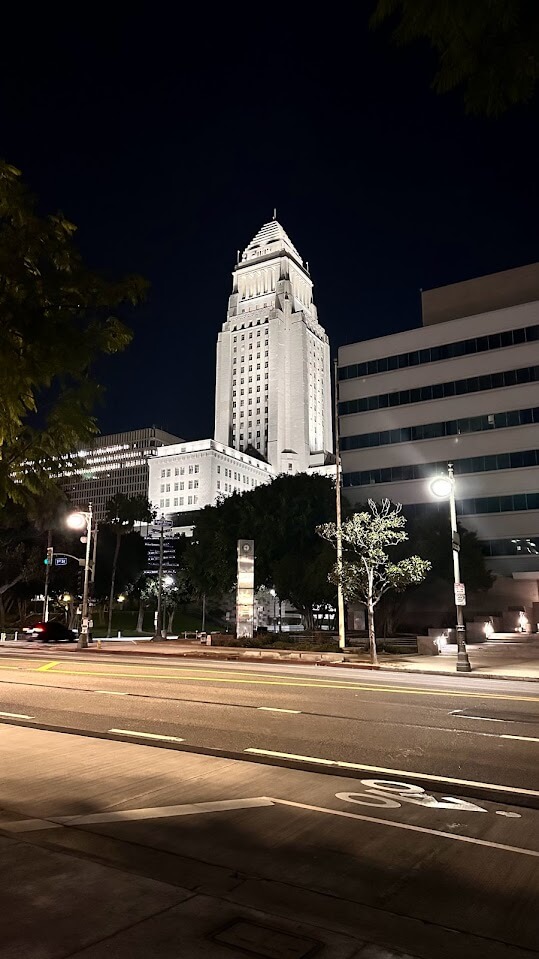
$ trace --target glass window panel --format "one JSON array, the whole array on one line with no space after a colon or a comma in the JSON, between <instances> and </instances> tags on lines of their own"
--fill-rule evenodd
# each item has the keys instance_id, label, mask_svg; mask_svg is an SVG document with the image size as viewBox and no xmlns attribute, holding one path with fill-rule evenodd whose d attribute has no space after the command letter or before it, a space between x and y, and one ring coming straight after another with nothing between
<instances>
[{"instance_id":1,"label":"glass window panel","mask_svg":"<svg viewBox=\"0 0 539 959\"><path fill-rule=\"evenodd\" d=\"M528 409L526 410L521 410L519 420L521 425L529 424L533 422L533 409Z\"/></svg>"},{"instance_id":2,"label":"glass window panel","mask_svg":"<svg viewBox=\"0 0 539 959\"><path fill-rule=\"evenodd\" d=\"M507 469L511 467L510 457L510 453L502 453L497 455L497 469Z\"/></svg>"},{"instance_id":3,"label":"glass window panel","mask_svg":"<svg viewBox=\"0 0 539 959\"><path fill-rule=\"evenodd\" d=\"M513 510L526 510L526 494L516 494L512 496L513 502Z\"/></svg>"},{"instance_id":4,"label":"glass window panel","mask_svg":"<svg viewBox=\"0 0 539 959\"><path fill-rule=\"evenodd\" d=\"M431 356L430 355L431 362L437 361L443 358L441 354L441 348L439 347L435 346L430 348L430 352Z\"/></svg>"},{"instance_id":5,"label":"glass window panel","mask_svg":"<svg viewBox=\"0 0 539 959\"><path fill-rule=\"evenodd\" d=\"M388 358L388 370L392 371L398 369L398 358L397 356L393 356Z\"/></svg>"},{"instance_id":6,"label":"glass window panel","mask_svg":"<svg viewBox=\"0 0 539 959\"><path fill-rule=\"evenodd\" d=\"M536 325L526 328L526 341L535 341L539 339L539 326Z\"/></svg>"},{"instance_id":7,"label":"glass window panel","mask_svg":"<svg viewBox=\"0 0 539 959\"><path fill-rule=\"evenodd\" d=\"M419 352L420 359L421 360L419 360L421 364L427 363L431 361L431 350L429 349L424 349Z\"/></svg>"},{"instance_id":8,"label":"glass window panel","mask_svg":"<svg viewBox=\"0 0 539 959\"><path fill-rule=\"evenodd\" d=\"M379 372L386 372L388 369L388 361L387 357L383 357L378 360L378 368Z\"/></svg>"},{"instance_id":9,"label":"glass window panel","mask_svg":"<svg viewBox=\"0 0 539 959\"><path fill-rule=\"evenodd\" d=\"M513 341L515 345L525 342L526 336L526 329L516 329L512 331Z\"/></svg>"},{"instance_id":10,"label":"glass window panel","mask_svg":"<svg viewBox=\"0 0 539 959\"><path fill-rule=\"evenodd\" d=\"M501 347L509 346L513 345L513 330L508 330L502 332L500 336L501 342Z\"/></svg>"},{"instance_id":11,"label":"glass window panel","mask_svg":"<svg viewBox=\"0 0 539 959\"><path fill-rule=\"evenodd\" d=\"M521 384L529 382L530 376L528 368L523 368L516 371L516 377L517 383Z\"/></svg>"},{"instance_id":12,"label":"glass window panel","mask_svg":"<svg viewBox=\"0 0 539 959\"><path fill-rule=\"evenodd\" d=\"M392 471L390 467L384 468L380 470L380 481L384 483L387 482L391 482L392 476Z\"/></svg>"},{"instance_id":13,"label":"glass window panel","mask_svg":"<svg viewBox=\"0 0 539 959\"><path fill-rule=\"evenodd\" d=\"M389 407L389 398L388 394L384 394L379 396L379 407L380 409Z\"/></svg>"},{"instance_id":14,"label":"glass window panel","mask_svg":"<svg viewBox=\"0 0 539 959\"><path fill-rule=\"evenodd\" d=\"M433 399L443 398L443 384L433 384L432 389L432 393Z\"/></svg>"},{"instance_id":15,"label":"glass window panel","mask_svg":"<svg viewBox=\"0 0 539 959\"><path fill-rule=\"evenodd\" d=\"M536 466L536 458L534 449L529 451L522 451L522 466L527 467Z\"/></svg>"},{"instance_id":16,"label":"glass window panel","mask_svg":"<svg viewBox=\"0 0 539 959\"><path fill-rule=\"evenodd\" d=\"M390 407L393 407L399 405L398 401L399 397L398 393L391 393L393 394L389 394L389 403Z\"/></svg>"},{"instance_id":17,"label":"glass window panel","mask_svg":"<svg viewBox=\"0 0 539 959\"><path fill-rule=\"evenodd\" d=\"M507 386L511 386L516 385L516 371L507 371L504 375L505 382L504 385Z\"/></svg>"},{"instance_id":18,"label":"glass window panel","mask_svg":"<svg viewBox=\"0 0 539 959\"><path fill-rule=\"evenodd\" d=\"M488 337L489 346L489 350L498 349L501 347L501 337L499 333L494 334L490 334Z\"/></svg>"},{"instance_id":19,"label":"glass window panel","mask_svg":"<svg viewBox=\"0 0 539 959\"><path fill-rule=\"evenodd\" d=\"M529 493L526 495L527 503L527 509L539 509L539 493Z\"/></svg>"},{"instance_id":20,"label":"glass window panel","mask_svg":"<svg viewBox=\"0 0 539 959\"><path fill-rule=\"evenodd\" d=\"M476 346L477 352L481 352L489 350L489 344L487 335L476 339Z\"/></svg>"},{"instance_id":21,"label":"glass window panel","mask_svg":"<svg viewBox=\"0 0 539 959\"><path fill-rule=\"evenodd\" d=\"M420 364L420 356L419 351L413 351L408 354L408 366L414 366Z\"/></svg>"},{"instance_id":22,"label":"glass window panel","mask_svg":"<svg viewBox=\"0 0 539 959\"><path fill-rule=\"evenodd\" d=\"M376 360L370 360L367 364L367 374L372 375L372 374L376 374L378 371L378 361Z\"/></svg>"},{"instance_id":23,"label":"glass window panel","mask_svg":"<svg viewBox=\"0 0 539 959\"><path fill-rule=\"evenodd\" d=\"M408 354L402 354L398 356L398 367L399 369L403 368L407 368L409 364L408 361Z\"/></svg>"},{"instance_id":24,"label":"glass window panel","mask_svg":"<svg viewBox=\"0 0 539 959\"><path fill-rule=\"evenodd\" d=\"M472 339L465 340L465 354L474 354L476 351L476 338Z\"/></svg>"},{"instance_id":25,"label":"glass window panel","mask_svg":"<svg viewBox=\"0 0 539 959\"><path fill-rule=\"evenodd\" d=\"M455 383L451 382L451 383L444 384L444 397L452 396L455 395Z\"/></svg>"},{"instance_id":26,"label":"glass window panel","mask_svg":"<svg viewBox=\"0 0 539 959\"><path fill-rule=\"evenodd\" d=\"M408 390L401 390L399 396L399 405L404 405L410 403L410 391Z\"/></svg>"},{"instance_id":27,"label":"glass window panel","mask_svg":"<svg viewBox=\"0 0 539 959\"><path fill-rule=\"evenodd\" d=\"M366 402L369 410L375 410L379 408L379 396L372 396L367 398Z\"/></svg>"},{"instance_id":28,"label":"glass window panel","mask_svg":"<svg viewBox=\"0 0 539 959\"><path fill-rule=\"evenodd\" d=\"M484 457L484 466L478 468L482 468L487 471L493 471L497 469L497 459L495 455L489 455Z\"/></svg>"}]
</instances>

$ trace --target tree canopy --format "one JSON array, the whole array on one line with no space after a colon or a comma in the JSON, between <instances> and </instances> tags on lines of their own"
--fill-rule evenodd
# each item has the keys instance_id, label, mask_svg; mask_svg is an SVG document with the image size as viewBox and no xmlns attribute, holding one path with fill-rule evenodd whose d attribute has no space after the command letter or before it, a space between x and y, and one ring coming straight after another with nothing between
<instances>
[{"instance_id":1,"label":"tree canopy","mask_svg":"<svg viewBox=\"0 0 539 959\"><path fill-rule=\"evenodd\" d=\"M377 662L376 641L374 626L374 609L388 590L400 592L410 585L422 582L430 568L430 563L416 555L408 556L399 560L391 558L387 550L403 544L409 539L405 528L407 519L401 514L401 504L394 505L386 498L379 505L372 500L368 500L368 510L356 513L342 523L343 561L334 565L330 577L336 583L341 583L346 600L356 600L365 605L368 613L369 639L372 662ZM337 540L337 527L333 522L319 527L318 533L334 545Z\"/></svg>"},{"instance_id":2,"label":"tree canopy","mask_svg":"<svg viewBox=\"0 0 539 959\"><path fill-rule=\"evenodd\" d=\"M498 115L516 104L528 102L535 92L539 78L539 6L535 0L434 0L378 0L371 21L376 26L389 20L393 25L393 38L399 45L406 45L418 39L426 39L438 56L438 67L433 86L435 91L443 93L462 87L467 111L475 114Z\"/></svg>"},{"instance_id":3,"label":"tree canopy","mask_svg":"<svg viewBox=\"0 0 539 959\"><path fill-rule=\"evenodd\" d=\"M312 607L315 602L332 602L335 597L335 589L327 579L333 560L333 550L316 535L316 527L332 518L335 511L335 496L333 484L329 478L317 475L297 474L293 476L280 475L271 483L241 494L235 494L200 512L194 532L194 543L188 555L191 577L201 592L215 595L229 591L235 585L237 568L237 540L242 538L255 540L255 586L273 586L280 598L289 600L303 615L308 625L312 626Z\"/></svg>"},{"instance_id":4,"label":"tree canopy","mask_svg":"<svg viewBox=\"0 0 539 959\"><path fill-rule=\"evenodd\" d=\"M0 419L0 506L8 499L21 503L50 486L55 458L70 453L97 431L92 412L101 389L93 377L95 363L100 357L124 349L131 339L130 331L114 313L117 307L137 304L145 293L146 283L135 275L119 281L106 279L85 266L74 242L75 226L60 213L43 217L36 212L36 202L24 184L17 169L0 160Z\"/></svg>"}]
</instances>

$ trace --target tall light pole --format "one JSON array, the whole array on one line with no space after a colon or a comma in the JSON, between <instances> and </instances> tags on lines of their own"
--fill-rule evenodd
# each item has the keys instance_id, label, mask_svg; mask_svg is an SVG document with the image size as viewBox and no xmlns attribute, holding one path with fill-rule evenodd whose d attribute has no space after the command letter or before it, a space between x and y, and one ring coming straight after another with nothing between
<instances>
[{"instance_id":1,"label":"tall light pole","mask_svg":"<svg viewBox=\"0 0 539 959\"><path fill-rule=\"evenodd\" d=\"M336 473L336 549L337 567L339 572L337 585L338 615L339 648L344 649L346 645L344 611L344 597L342 583L342 516L341 493L341 476L342 472L341 465L338 405L338 362L335 358L334 363L334 401Z\"/></svg>"},{"instance_id":2,"label":"tall light pole","mask_svg":"<svg viewBox=\"0 0 539 959\"><path fill-rule=\"evenodd\" d=\"M88 600L90 568L91 566L90 557L92 530L92 519L93 515L91 502L87 511L78 510L68 515L66 522L70 529L81 530L86 526L86 543L84 575L83 598L81 624L81 629L78 640L78 649L88 648L89 618Z\"/></svg>"},{"instance_id":3,"label":"tall light pole","mask_svg":"<svg viewBox=\"0 0 539 959\"><path fill-rule=\"evenodd\" d=\"M435 478L430 484L431 491L436 497L449 499L454 579L454 586L456 613L457 664L455 669L459 672L471 672L471 666L466 648L464 616L463 609L466 603L465 588L460 578L460 564L459 560L460 544L460 538L458 533L455 497L455 479L452 463L448 463L448 473L447 477L443 475Z\"/></svg>"}]
</instances>

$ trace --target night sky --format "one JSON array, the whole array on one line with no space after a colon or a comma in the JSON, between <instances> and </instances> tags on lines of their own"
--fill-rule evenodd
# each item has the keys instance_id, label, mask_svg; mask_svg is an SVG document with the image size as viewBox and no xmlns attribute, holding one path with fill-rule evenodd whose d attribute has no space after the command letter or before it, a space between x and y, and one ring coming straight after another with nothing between
<instances>
[{"instance_id":1,"label":"night sky","mask_svg":"<svg viewBox=\"0 0 539 959\"><path fill-rule=\"evenodd\" d=\"M47 213L60 209L79 227L78 241L89 265L112 274L139 272L152 282L147 304L128 319L136 337L124 355L108 360L100 371L108 396L97 416L103 433L155 424L190 439L212 436L216 336L225 318L236 249L243 249L276 207L278 218L310 267L320 319L335 351L342 344L420 325L419 290L539 260L539 194L537 184L537 102L497 120L466 117L460 95L437 96L430 89L435 63L426 45L396 50L385 31L373 34L367 25L371 4L362 2L354 24L341 7L331 22L305 4L301 12L286 5L225 5L216 15L208 4L172 20L167 8L151 5L125 18L108 10L106 20L88 6L80 26L64 20L54 23L47 8L42 22L22 21L4 33L0 73L0 155L20 168Z\"/></svg>"}]
</instances>

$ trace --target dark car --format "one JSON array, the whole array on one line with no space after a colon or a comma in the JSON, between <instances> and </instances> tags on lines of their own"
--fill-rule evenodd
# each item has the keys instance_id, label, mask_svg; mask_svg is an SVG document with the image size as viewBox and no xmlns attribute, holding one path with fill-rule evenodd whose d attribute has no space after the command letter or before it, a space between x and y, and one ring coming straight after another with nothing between
<instances>
[{"instance_id":1,"label":"dark car","mask_svg":"<svg viewBox=\"0 0 539 959\"><path fill-rule=\"evenodd\" d=\"M62 623L51 619L50 621L37 623L31 630L28 638L37 639L45 643L50 642L73 642L76 638L76 634Z\"/></svg>"}]
</instances>

